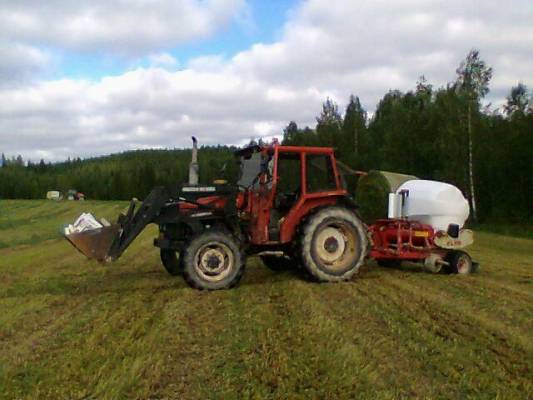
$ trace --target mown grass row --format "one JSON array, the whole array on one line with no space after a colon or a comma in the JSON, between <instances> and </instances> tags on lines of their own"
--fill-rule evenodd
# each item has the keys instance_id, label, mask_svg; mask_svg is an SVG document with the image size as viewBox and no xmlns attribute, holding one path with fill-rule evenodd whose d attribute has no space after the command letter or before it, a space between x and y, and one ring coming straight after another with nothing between
<instances>
[{"instance_id":1,"label":"mown grass row","mask_svg":"<svg viewBox=\"0 0 533 400\"><path fill-rule=\"evenodd\" d=\"M6 398L329 398L530 398L533 394L532 381L533 338L532 241L481 232L470 252L481 265L480 274L464 277L426 274L413 265L391 270L377 267L370 261L356 280L338 284L317 284L307 281L298 270L274 273L251 257L242 283L234 290L207 293L189 289L182 280L165 273L151 244L155 229L147 230L114 266L103 266L85 259L57 235L58 227L87 209L109 219L125 204L100 202L90 203L0 202L0 240L10 245L0 249L0 398ZM27 236L41 229L46 233L29 243Z\"/></svg>"}]
</instances>

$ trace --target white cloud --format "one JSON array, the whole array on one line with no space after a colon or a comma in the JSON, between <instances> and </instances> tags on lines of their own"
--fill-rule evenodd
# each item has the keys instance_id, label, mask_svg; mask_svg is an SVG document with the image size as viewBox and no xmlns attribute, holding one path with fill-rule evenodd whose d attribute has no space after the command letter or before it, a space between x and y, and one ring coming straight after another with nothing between
<instances>
[{"instance_id":1,"label":"white cloud","mask_svg":"<svg viewBox=\"0 0 533 400\"><path fill-rule=\"evenodd\" d=\"M163 53L150 54L148 58L150 66L155 67L159 67L172 69L177 67L179 64L177 59L168 53L162 52Z\"/></svg>"},{"instance_id":2,"label":"white cloud","mask_svg":"<svg viewBox=\"0 0 533 400\"><path fill-rule=\"evenodd\" d=\"M218 29L246 11L245 0L173 0L169 1L157 0L81 0L77 1L57 0L38 1L28 0L19 0L11 2L4 2L0 8L0 37L17 42L27 42L79 51L112 51L116 53L138 55L211 35Z\"/></svg>"},{"instance_id":3,"label":"white cloud","mask_svg":"<svg viewBox=\"0 0 533 400\"><path fill-rule=\"evenodd\" d=\"M495 69L489 101L499 102L517 81L533 84L532 66L533 31L530 22L533 18L533 7L526 0L509 0L504 8L489 2L466 4L458 0L446 1L399 0L394 2L379 0L370 2L310 0L292 12L279 40L270 44L259 43L229 59L216 55L206 55L192 60L181 70L176 70L173 57L152 46L150 39L138 48L150 48L152 65L92 82L64 80L0 89L0 151L37 158L44 154L56 160L69 156L101 154L136 148L188 146L191 134L198 136L203 144L240 144L255 136L271 137L280 133L289 120L294 119L301 125L312 124L323 100L329 96L343 103L351 93L358 95L370 111L389 89L411 90L422 73L432 84L441 85L454 79L455 69L472 47L480 48L482 57ZM34 22L29 18L17 23L28 26L24 32L31 31ZM211 7L222 7L223 1L204 3ZM132 8L138 10L143 3L139 2Z\"/></svg>"},{"instance_id":4,"label":"white cloud","mask_svg":"<svg viewBox=\"0 0 533 400\"><path fill-rule=\"evenodd\" d=\"M45 52L35 47L18 43L12 43L4 41L0 38L0 86L13 85L32 77L45 65L50 62L50 56Z\"/></svg>"}]
</instances>

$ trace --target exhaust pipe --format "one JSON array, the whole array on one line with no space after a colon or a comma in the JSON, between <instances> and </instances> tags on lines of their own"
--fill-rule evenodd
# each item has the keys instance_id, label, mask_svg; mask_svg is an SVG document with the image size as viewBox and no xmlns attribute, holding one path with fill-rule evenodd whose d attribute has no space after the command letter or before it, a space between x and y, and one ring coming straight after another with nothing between
<instances>
[{"instance_id":1,"label":"exhaust pipe","mask_svg":"<svg viewBox=\"0 0 533 400\"><path fill-rule=\"evenodd\" d=\"M194 185L198 185L199 179L199 168L197 154L197 140L193 135L192 139L193 143L192 153L192 157L191 162L189 166L189 185L193 186Z\"/></svg>"}]
</instances>

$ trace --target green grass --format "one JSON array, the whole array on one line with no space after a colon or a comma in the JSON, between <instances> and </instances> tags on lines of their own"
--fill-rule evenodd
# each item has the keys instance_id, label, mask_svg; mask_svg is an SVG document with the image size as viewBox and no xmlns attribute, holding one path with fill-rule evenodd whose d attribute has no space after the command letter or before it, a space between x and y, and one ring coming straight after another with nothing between
<instances>
[{"instance_id":1,"label":"green grass","mask_svg":"<svg viewBox=\"0 0 533 400\"><path fill-rule=\"evenodd\" d=\"M471 276L430 275L413 265L387 270L369 262L354 281L338 284L314 284L292 271L273 273L254 258L249 259L243 282L233 290L207 293L189 289L181 279L168 275L160 264L157 250L151 244L156 228L147 229L117 263L106 267L85 259L58 235L61 224L70 222L83 211L90 210L111 220L127 203L89 202L0 201L0 392L0 398L34 399L85 398L177 398L181 399L300 398L453 398L522 399L533 398L533 240L480 232L469 253L482 265L479 273Z\"/></svg>"}]
</instances>

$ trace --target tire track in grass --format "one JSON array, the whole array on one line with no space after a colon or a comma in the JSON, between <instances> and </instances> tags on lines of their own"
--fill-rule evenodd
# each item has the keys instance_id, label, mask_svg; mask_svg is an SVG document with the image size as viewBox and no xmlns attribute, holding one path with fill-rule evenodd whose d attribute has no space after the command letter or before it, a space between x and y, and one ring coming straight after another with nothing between
<instances>
[{"instance_id":1,"label":"tire track in grass","mask_svg":"<svg viewBox=\"0 0 533 400\"><path fill-rule=\"evenodd\" d=\"M169 351L168 360L164 367L165 373L159 385L158 391L154 394L154 398L201 398L196 382L201 381L200 386L216 386L217 375L212 376L209 372L216 368L217 361L221 360L225 351L224 344L221 340L227 327L227 315L232 312L228 298L229 291L217 292L204 292L186 288L187 298L186 304L173 303L165 312L169 330L176 333L167 336L165 346Z\"/></svg>"},{"instance_id":2,"label":"tire track in grass","mask_svg":"<svg viewBox=\"0 0 533 400\"><path fill-rule=\"evenodd\" d=\"M72 277L61 275L54 259L52 264L46 265L44 261L39 259L44 252L40 248L34 251L27 251L31 254L23 256L27 261L37 258L36 263L37 268L29 268L35 265L24 264L21 259L15 261L20 263L15 270L4 271L4 275L10 276L7 282L3 281L0 292L0 303L6 311L0 317L0 332L4 341L15 336L15 340L20 337L31 337L44 329L50 321L49 311L57 311L78 280L72 281ZM62 261L67 262L71 258L67 256ZM55 257L64 257L63 253ZM25 270L31 269L32 273Z\"/></svg>"},{"instance_id":3,"label":"tire track in grass","mask_svg":"<svg viewBox=\"0 0 533 400\"><path fill-rule=\"evenodd\" d=\"M86 261L66 243L53 241L9 249L0 249L0 269L9 282L0 284L0 305L15 306L18 300L21 308L12 312L21 336L35 341L33 348L13 335L4 341L23 351L18 364L10 365L0 376L16 376L6 387L19 398L69 398L87 396L102 398L189 398L296 397L348 398L356 392L359 398L438 397L512 396L531 392L526 380L531 371L525 371L522 377L515 378L514 353L523 350L513 338L504 346L498 341L514 332L505 324L493 324L493 318L472 299L460 308L450 300L464 290L466 297L483 294L481 288L468 286L467 281L431 281L427 275L371 270L354 282L336 285L312 284L290 273L273 274L252 259L242 285L231 291L204 293L187 288L182 280L166 276L150 243L152 234L149 229L110 269ZM518 279L530 270L523 266L511 269L508 274L490 264L487 287L513 299L514 304L530 299L527 289L515 294L512 284L500 278ZM484 263L490 260L483 246L473 250ZM20 286L9 297L1 297L14 282ZM11 354L9 348L1 346L0 361ZM510 322L523 321L527 313L518 313ZM498 295L487 294L492 302ZM41 299L48 307L37 306ZM508 291L497 284L510 285Z\"/></svg>"},{"instance_id":4,"label":"tire track in grass","mask_svg":"<svg viewBox=\"0 0 533 400\"><path fill-rule=\"evenodd\" d=\"M232 316L236 313L233 296L238 296L239 288L228 291L202 292L191 289L185 290L189 299L185 307L180 304L179 308L170 308L166 313L169 318L171 332L178 332L180 335L168 335L164 346L171 352L164 368L167 372L160 385L160 390L154 394L154 398L175 398L192 399L203 398L206 393L208 398L213 398L217 390L223 383L226 376L235 372L235 368L230 365L230 359L239 355L228 350L232 347L230 341L237 328L234 324ZM174 318L177 314L181 318Z\"/></svg>"},{"instance_id":5,"label":"tire track in grass","mask_svg":"<svg viewBox=\"0 0 533 400\"><path fill-rule=\"evenodd\" d=\"M43 371L35 368L35 364L28 361L34 357L35 361L43 358L47 360L47 365L52 359L48 355L54 344L60 342L57 334L61 335L72 326L77 324L80 316L98 302L87 295L82 294L79 301L76 293L69 289L76 289L77 282L66 282L69 286L65 297L61 295L61 290L54 289L54 294L47 293L51 288L44 284L34 286L44 277L57 275L68 264L73 257L80 257L71 248L67 246L69 253L66 259L62 258L64 254L53 253L52 257L43 254L42 249L28 248L18 248L14 251L10 251L11 260L6 257L2 257L3 263L15 261L18 265L13 265L12 270L21 270L25 272L16 278L25 278L24 274L33 276L37 272L36 279L26 287L19 287L21 296L26 291L44 291L43 301L48 301L51 297L56 302L62 303L65 299L65 306L59 311L49 312L45 314L37 321L28 322L26 315L20 315L26 322L22 326L29 326L30 335L24 335L25 332L17 332L19 338L23 336L25 341L21 342L15 338L14 345L19 345L10 354L21 355L21 364L9 363L9 371L2 371L3 377L7 376L19 367L16 373L19 385L20 393L30 393L28 397L35 398L35 394L46 393L38 391ZM90 282L89 275L80 277L86 288L93 287L93 283L103 283L106 281ZM31 265L22 265L29 259L32 264L39 263L39 270L32 271ZM16 390L17 382L9 379L10 388ZM32 300L40 296L35 293L30 293ZM3 345L2 352L9 354L9 350ZM96 279L106 277L106 273ZM78 260L72 264L78 266ZM51 399L58 397L50 395ZM56 258L59 262L55 265ZM22 354L17 352L22 349ZM31 347L26 344L31 343ZM85 303L81 304L82 299Z\"/></svg>"},{"instance_id":6,"label":"tire track in grass","mask_svg":"<svg viewBox=\"0 0 533 400\"><path fill-rule=\"evenodd\" d=\"M61 397L68 397L87 386L96 392L113 398L131 384L134 377L136 381L140 372L146 366L138 359L149 358L151 352L146 352L146 345L151 342L143 336L146 332L150 337L154 319L154 307L150 302L132 301L135 306L129 303L134 297L123 297L123 291L143 292L143 287L130 287L134 280L126 280L119 277L107 276L116 285L109 288L101 288L100 297L93 296L94 292L82 296L85 301L85 308L76 310L76 315L59 330L61 334L46 342L47 354L40 368L55 366L53 375L46 375L47 388L33 387L32 398L37 392L42 397L57 398L58 391L54 392L53 388L62 388ZM94 330L94 327L100 327L105 333L100 338L105 337L111 344L105 341L86 344L83 339ZM78 375L67 373L63 365L77 366L73 369L82 372ZM101 354L97 354L96 361L92 362L92 355L97 348L108 349ZM131 348L136 349L141 356L127 358ZM125 361L122 365L117 359L117 353L119 359L126 360L133 358L132 367ZM147 288L149 297L154 296L152 288ZM91 370L95 365L101 364L101 370ZM143 314L136 311L144 305ZM75 334L81 329L81 337ZM141 300L146 300L146 296L141 296ZM144 385L150 381L143 380ZM63 382L70 382L66 386ZM144 265L144 261L139 262Z\"/></svg>"},{"instance_id":7,"label":"tire track in grass","mask_svg":"<svg viewBox=\"0 0 533 400\"><path fill-rule=\"evenodd\" d=\"M301 356L299 349L305 345L301 332L307 328L286 295L290 289L297 293L301 283L288 273L274 274L259 264L258 260L254 259L253 270L248 272L252 279L243 282L240 294L233 294L233 306L236 311L233 315L234 327L230 344L231 353L236 354L236 358L228 360L231 367L236 373L227 376L216 397L220 398L231 397L250 397L254 395L265 398L272 397L287 397L290 392L296 393L297 387L310 392L311 388L301 384L301 375L306 373L308 366L302 364L300 372L292 366ZM311 351L310 358L317 357L316 351ZM290 282L277 279L281 276Z\"/></svg>"},{"instance_id":8,"label":"tire track in grass","mask_svg":"<svg viewBox=\"0 0 533 400\"><path fill-rule=\"evenodd\" d=\"M336 304L330 304L333 308L325 307L330 294L325 285L314 284L292 277L286 282L267 283L243 292L253 293L253 297L238 296L234 293L234 320L236 326L228 338L230 351L237 357L224 362L224 367L234 371L234 375L229 374L215 393L206 390L203 394L212 398L247 397L253 394L262 398L299 397L303 398L314 397L336 398L356 393L376 393L376 387L380 387L382 392L392 396L395 392L387 387L379 373L375 373L380 363L374 364L368 353L377 352L373 346L376 336L369 340L369 333L382 326L378 318L365 326L365 320L360 321L363 314L367 318L376 316L365 312L369 302L359 301L357 321L350 312L344 317L355 322L356 328L347 333L344 324L337 321L331 314L335 312ZM381 360L394 357L394 342L385 331L381 341L389 343L390 350L381 351ZM344 285L333 285L336 291Z\"/></svg>"},{"instance_id":9,"label":"tire track in grass","mask_svg":"<svg viewBox=\"0 0 533 400\"><path fill-rule=\"evenodd\" d=\"M413 332L416 345L434 349L436 347L424 345L433 341L444 345L440 353L442 360L431 365L445 376L449 376L453 382L471 395L488 394L492 392L491 396L531 393L531 384L527 377L531 375L530 366L526 360L531 359L529 350L525 351L515 344L508 344L509 337L494 332L479 324L479 320L472 315L463 316L456 308L447 309L448 304L443 306L441 296L430 296L427 289L422 293L418 287L405 289L403 281L387 282L387 287L379 288L385 296L389 296L391 303L403 305L394 315L407 314L415 325L422 323L423 329ZM457 390L451 384L450 390ZM411 302L407 301L411 297Z\"/></svg>"},{"instance_id":10,"label":"tire track in grass","mask_svg":"<svg viewBox=\"0 0 533 400\"><path fill-rule=\"evenodd\" d=\"M480 272L469 276L430 274L417 270L421 273L411 273L403 267L399 269L378 268L377 269L388 275L404 282L409 282L418 287L422 291L428 288L439 289L441 294L452 295L457 302L466 301L472 304L472 308L476 308L476 313L485 312L498 315L498 319L509 325L524 326L526 332L531 324L532 310L530 306L533 296L533 292L526 293L521 291L515 291L511 285L517 285L510 282L493 279L484 272Z\"/></svg>"},{"instance_id":11,"label":"tire track in grass","mask_svg":"<svg viewBox=\"0 0 533 400\"><path fill-rule=\"evenodd\" d=\"M319 310L317 314L318 328L322 325L329 327L331 338L337 341L339 351L334 351L336 358L344 359L342 364L351 372L345 377L344 394L350 396L356 394L362 398L380 396L386 397L413 396L417 394L417 388L411 386L413 376L406 376L404 371L408 370L417 362L408 353L397 347L396 336L391 334L386 307L377 300L371 288L372 283L357 278L355 286L349 283L343 283L336 285L321 285L318 291L311 286L307 288L306 303L310 309ZM430 382L418 376L418 386L431 387Z\"/></svg>"},{"instance_id":12,"label":"tire track in grass","mask_svg":"<svg viewBox=\"0 0 533 400\"><path fill-rule=\"evenodd\" d=\"M446 307L452 308L454 312L465 314L470 320L474 321L478 329L482 327L481 332L490 332L494 336L498 335L501 338L509 337L503 341L508 341L522 350L532 352L533 350L533 343L531 340L531 329L533 326L531 317L533 315L530 303L523 303L524 313L523 325L511 323L502 322L501 313L496 310L481 310L472 301L457 303L453 297L451 302L446 304ZM442 303L440 301L442 292L432 288L426 291L426 295L435 307Z\"/></svg>"},{"instance_id":13,"label":"tire track in grass","mask_svg":"<svg viewBox=\"0 0 533 400\"><path fill-rule=\"evenodd\" d=\"M497 281L490 279L483 275L475 275L471 276L435 276L428 279L429 286L433 289L440 291L436 294L445 293L453 297L455 302L466 302L473 314L497 315L499 320L503 325L511 327L521 328L523 334L529 332L533 326L533 310L531 306L533 299L533 292L527 293L511 290ZM414 284L416 283L412 280L405 280ZM420 289L426 288L419 284Z\"/></svg>"},{"instance_id":14,"label":"tire track in grass","mask_svg":"<svg viewBox=\"0 0 533 400\"><path fill-rule=\"evenodd\" d=\"M401 395L426 397L441 396L447 393L452 397L456 396L472 395L472 388L468 385L449 385L448 381L449 371L440 364L451 361L445 356L449 349L443 348L441 340L426 329L428 322L415 306L411 309L404 306L409 300L397 296L390 297L391 293L390 288L378 286L373 288L369 295L373 297L376 307L375 311L382 316L384 325L389 329L389 336L393 337L396 343L397 351L402 353L405 365L394 363L397 369L396 375L391 382L396 388L402 388ZM394 375L394 365L390 372Z\"/></svg>"},{"instance_id":15,"label":"tire track in grass","mask_svg":"<svg viewBox=\"0 0 533 400\"><path fill-rule=\"evenodd\" d=\"M216 357L220 362L219 368L216 368L216 363L214 370L227 369L228 357L230 357L229 364L234 363L233 368L229 368L237 374L244 373L242 372L247 370L258 371L265 370L267 371L272 370L271 364L272 360L279 359L291 359L291 353L282 346L278 348L271 343L283 343L286 337L294 338L295 342L290 342L292 347L298 348L299 339L302 341L307 340L307 335L299 335L299 331L305 331L305 326L301 323L296 323L296 332L281 332L278 337L275 330L268 331L268 327L273 325L272 321L268 322L265 327L265 321L270 321L273 315L282 315L292 322L301 320L300 318L288 313L289 305L294 304L293 298L290 300L284 299L285 293L292 293L297 289L291 286L290 290L291 291L279 288L274 290L276 296L282 296L275 302L276 306L272 309L273 306L269 303L253 301L251 305L247 300L250 298L260 298L265 299L268 294L257 290L254 288L253 293L254 297L247 297L237 296L236 291L231 291L235 308L240 311L233 314L237 319L236 323L243 326L243 322L245 322L243 330L240 334L234 330L229 329L231 332L231 338L235 337L231 342L237 349L231 353L240 354L251 348L250 341L258 341L259 343L263 343L263 346L251 352L248 358L241 359L237 362L231 359L231 355L224 354L221 350L221 343L215 346L216 350L211 352L220 356L221 361ZM264 394L273 393L278 396L283 388L278 389L279 383L276 384L274 379L274 384L268 384L269 380L255 377L253 372L251 376L246 375L245 377L239 376L241 380L251 382L248 386L240 387L237 382L235 377L228 376L226 380L222 379L222 383L225 384L226 391L221 393L225 395L235 393L240 395L253 393L255 391L260 390L264 390L264 392L255 392ZM208 374L201 374L193 374L190 378L194 382L200 382L197 388L201 390L203 386L205 393L210 393L211 395L218 392L213 392L213 386L208 384L212 381L220 383L221 378L219 377L221 373L212 376ZM313 291L303 290L304 293L302 298L297 297L297 301L301 304L309 304L309 299L317 295L313 288ZM390 318L391 315L402 314L402 310L394 307L386 313L388 319L393 319L392 330L393 331L400 329L401 331L401 323L400 328L394 325L394 318ZM414 348L415 353L420 352L420 348L425 349L429 346L417 345L418 335L411 334L407 335L416 339L414 340L410 340L409 345ZM377 300L378 306L374 311L374 314L381 316L386 305L390 306L389 301L383 301L382 299L381 304ZM215 316L217 316L220 310L225 310L228 305L227 299L220 303L214 303ZM388 354L395 350L394 345L394 341L389 346L391 349L378 356L378 359L384 360L383 362L387 363ZM323 306L323 304L328 304L328 297L324 298L319 298L316 302L312 303L316 306ZM385 338L376 342L379 344L387 343L390 337L395 337L388 332L382 336ZM417 393L416 389L420 390L418 383L416 388L410 389L408 385L402 386L405 388L403 393ZM468 383L463 383L462 393L473 393ZM405 363L413 365L413 358L405 355L399 358L405 362L406 358L409 362ZM328 329L323 328L314 330L327 337ZM412 373L406 373L403 381L407 382L412 379ZM396 368L402 365L396 361L390 369L391 373ZM329 310L324 310L324 313L320 313L318 317L314 317L322 320ZM282 367L277 367L275 371L283 370L282 366L288 363L279 361L278 363ZM432 384L425 383L423 392L421 393L428 392L428 388ZM455 385L449 385L452 392L460 390ZM422 371L424 367L422 362L415 359L415 366L417 361ZM379 325L377 327L373 327L369 332L374 334L374 338L376 337L375 332ZM434 377L431 375L426 378L426 382L433 381ZM292 389L299 386L293 383L289 383L288 386ZM429 342L436 341L435 335L431 334ZM284 367L289 372L293 371L293 368L289 365ZM270 360L267 365L261 364L261 360L266 360ZM368 389L367 393L375 393L375 385L373 389ZM253 327L259 329L259 333L253 334ZM392 382L398 382L397 376L389 380ZM377 383L380 379L380 373L374 379ZM223 331L223 338L227 336L226 328ZM269 351L274 351L274 355L267 356ZM358 346L354 349L350 349L348 353L356 351ZM366 294L368 298L373 298L368 291ZM376 352L374 352L370 358L376 358ZM251 316L247 318L242 318L243 314ZM321 287L318 285L308 285L311 287ZM415 315L420 310L416 309L414 311ZM298 287L298 291L302 291L302 287ZM280 307L278 312L276 312L276 307ZM436 351L446 351L445 348ZM342 304L335 304L335 306L342 306ZM331 319L331 317L326 317L325 320ZM442 384L446 387L447 383L446 382ZM295 286L301 286L298 282ZM250 318L253 314L256 318ZM437 393L444 393L444 391L442 392L437 391ZM246 314L245 310L248 310L248 314ZM438 343L441 347L442 347L442 343ZM283 291L279 294L278 290ZM202 324L201 320L197 323ZM303 287L304 289L306 284L305 282ZM349 303L344 305L348 307ZM310 363L313 367L316 365ZM220 388L219 384L215 385ZM342 296L346 296L344 292ZM264 331L269 333L261 333ZM199 346L200 350L203 346ZM211 346L211 350L213 350L213 346ZM331 356L331 352L327 355ZM316 358L320 360L320 356ZM296 308L301 308L301 305ZM270 388L267 391L266 387ZM286 374L281 376L288 376ZM273 385L275 388L271 389ZM386 300L386 296L383 296ZM359 318L362 315L358 315ZM260 357L257 355L263 355ZM200 370L204 370L201 367ZM312 371L315 368L311 368ZM294 343L297 344L295 347ZM244 288L245 283L243 283Z\"/></svg>"},{"instance_id":16,"label":"tire track in grass","mask_svg":"<svg viewBox=\"0 0 533 400\"><path fill-rule=\"evenodd\" d=\"M382 289L378 286L377 294L374 286L371 293L367 293L368 297L373 299L379 305L375 311L385 318L390 325L393 334L400 332L404 332L405 338L401 340L407 340L407 344L401 345L409 349L413 354L420 353L421 349L425 351L430 349L434 346L424 344L435 342L439 347L437 351L446 354L448 343L443 343L438 336L430 332L422 335L419 328L419 318L418 314L420 310L416 307L409 309L405 309L405 307L395 307L396 303L404 304L409 304L411 293L405 298L387 300L387 296L399 290L395 287ZM468 393L472 394L479 390L480 386L474 387L468 383L462 383L463 387L459 388L455 385L448 385L446 380L441 384L445 387L450 386L449 390L454 391L460 391L457 393ZM411 373L406 375L406 382L419 379L420 374L418 372L413 380L413 374ZM433 386L434 376L429 373L426 382L430 382L429 386ZM462 363L463 351L455 352L455 355ZM329 298L322 298L317 304L327 304ZM349 301L343 306L348 307L351 301L352 294L349 292L344 294L348 294ZM424 361L418 362L421 371L424 371ZM372 332L379 332L379 327L375 327ZM403 314L410 311L407 319ZM446 368L441 377L445 378ZM454 363L456 360L452 358L449 362ZM412 365L412 356L408 364ZM436 307L437 315L441 312ZM422 325L422 333L426 328ZM357 289L361 291L360 284ZM439 364L436 365L438 371ZM403 373L400 369L399 374ZM444 389L441 394L446 392ZM502 390L501 387L496 390Z\"/></svg>"},{"instance_id":17,"label":"tire track in grass","mask_svg":"<svg viewBox=\"0 0 533 400\"><path fill-rule=\"evenodd\" d=\"M260 337L264 329L264 317L268 318L270 312L268 302L264 296L269 294L263 286L250 282L250 278L257 279L256 271L268 280L269 274L263 275L264 271L259 271L253 266L249 266L244 282L238 287L228 291L201 293L203 304L196 304L205 312L195 313L189 316L198 333L196 345L197 359L201 360L201 365L195 364L194 373L190 373L187 380L190 391L183 393L168 385L161 393L161 397L178 394L182 398L241 398L250 395L250 386L246 383L249 379L250 364L259 361L255 357L257 351L256 344L256 339ZM210 330L205 330L206 323L210 325Z\"/></svg>"},{"instance_id":18,"label":"tire track in grass","mask_svg":"<svg viewBox=\"0 0 533 400\"><path fill-rule=\"evenodd\" d=\"M51 307L48 313L41 313L37 310L28 309L22 304L23 311L15 320L16 336L10 341L3 340L2 346L4 354L17 356L21 359L31 358L31 353L34 353L39 346L43 347L49 347L49 341L55 332L60 332L62 327L68 324L69 320L76 320L76 315L85 313L84 309L96 301L89 296L83 296L83 294L76 293L76 286L77 282L68 282L65 286L68 290L64 294L55 291L51 294L37 295L44 302L49 302ZM85 276L82 283L87 287L97 285L100 277ZM35 292L25 297L32 300L36 297ZM59 272L56 264L53 272L47 271L54 274ZM64 259L61 263L68 263L69 259ZM29 290L34 290L30 281ZM35 281L38 282L41 277L36 277ZM63 277L57 279L67 279L71 277ZM46 289L46 286L41 286L42 289ZM11 361L10 365L15 365ZM18 301L22 298L17 297ZM33 311L34 315L30 315Z\"/></svg>"}]
</instances>

